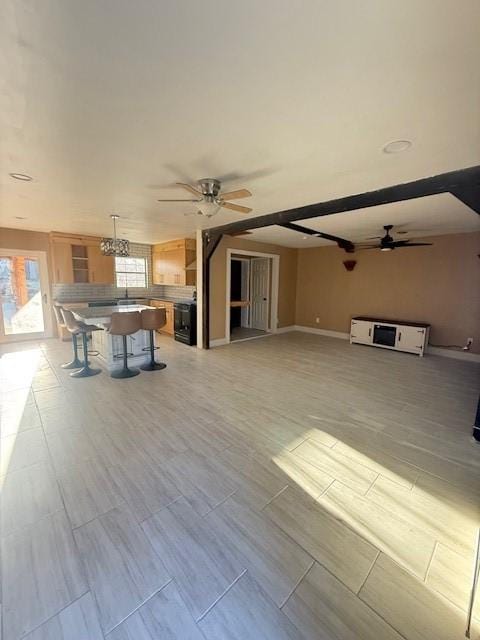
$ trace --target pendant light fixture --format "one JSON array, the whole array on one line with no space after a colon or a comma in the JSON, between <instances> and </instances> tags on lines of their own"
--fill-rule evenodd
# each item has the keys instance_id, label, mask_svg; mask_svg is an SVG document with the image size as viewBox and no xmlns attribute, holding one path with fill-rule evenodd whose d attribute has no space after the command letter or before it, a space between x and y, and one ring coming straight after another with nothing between
<instances>
[{"instance_id":1,"label":"pendant light fixture","mask_svg":"<svg viewBox=\"0 0 480 640\"><path fill-rule=\"evenodd\" d=\"M101 253L106 256L129 257L129 241L125 239L117 239L116 230L116 221L120 216L115 213L110 216L113 221L113 238L101 238L100 245Z\"/></svg>"}]
</instances>

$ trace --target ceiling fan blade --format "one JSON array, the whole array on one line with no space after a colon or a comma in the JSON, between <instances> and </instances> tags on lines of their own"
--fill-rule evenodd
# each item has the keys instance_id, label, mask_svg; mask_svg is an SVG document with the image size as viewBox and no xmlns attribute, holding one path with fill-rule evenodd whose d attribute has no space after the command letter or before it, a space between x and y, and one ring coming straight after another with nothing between
<instances>
[{"instance_id":1,"label":"ceiling fan blade","mask_svg":"<svg viewBox=\"0 0 480 640\"><path fill-rule=\"evenodd\" d=\"M251 192L246 189L240 189L238 190L232 191L220 194L223 201L224 200L238 199L252 196Z\"/></svg>"},{"instance_id":2,"label":"ceiling fan blade","mask_svg":"<svg viewBox=\"0 0 480 640\"><path fill-rule=\"evenodd\" d=\"M202 201L201 197L200 199L159 199L156 201L161 202L200 202Z\"/></svg>"},{"instance_id":3,"label":"ceiling fan blade","mask_svg":"<svg viewBox=\"0 0 480 640\"><path fill-rule=\"evenodd\" d=\"M176 184L186 189L192 193L192 194L203 197L203 193L192 186L186 183L182 183L178 182Z\"/></svg>"},{"instance_id":4,"label":"ceiling fan blade","mask_svg":"<svg viewBox=\"0 0 480 640\"><path fill-rule=\"evenodd\" d=\"M424 243L422 242L418 243L407 241L398 241L390 244L389 246L400 248L418 246L433 246L433 243Z\"/></svg>"},{"instance_id":5,"label":"ceiling fan blade","mask_svg":"<svg viewBox=\"0 0 480 640\"><path fill-rule=\"evenodd\" d=\"M242 206L227 202L221 202L219 207L225 208L241 213L245 213L245 214L249 213L253 210L252 209L247 207Z\"/></svg>"}]
</instances>

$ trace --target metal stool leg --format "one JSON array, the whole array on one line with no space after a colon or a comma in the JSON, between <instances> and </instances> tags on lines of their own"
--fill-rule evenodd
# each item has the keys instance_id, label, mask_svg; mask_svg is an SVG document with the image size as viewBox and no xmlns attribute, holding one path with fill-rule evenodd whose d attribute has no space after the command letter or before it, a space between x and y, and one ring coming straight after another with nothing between
<instances>
[{"instance_id":1,"label":"metal stool leg","mask_svg":"<svg viewBox=\"0 0 480 640\"><path fill-rule=\"evenodd\" d=\"M112 378L120 379L133 377L139 374L140 370L136 368L129 369L128 364L127 339L127 335L123 335L123 368L119 370L115 370L110 373Z\"/></svg>"},{"instance_id":2,"label":"metal stool leg","mask_svg":"<svg viewBox=\"0 0 480 640\"><path fill-rule=\"evenodd\" d=\"M83 346L84 356L84 366L78 371L71 373L70 376L74 378L80 378L93 376L101 373L101 369L92 369L89 362L88 357L88 343L87 334L84 330L82 333Z\"/></svg>"},{"instance_id":3,"label":"metal stool leg","mask_svg":"<svg viewBox=\"0 0 480 640\"><path fill-rule=\"evenodd\" d=\"M161 363L155 362L154 355L155 348L154 343L154 332L150 328L149 332L150 336L149 335L150 345L150 362L140 366L143 371L154 371L163 369L167 366L165 363Z\"/></svg>"},{"instance_id":4,"label":"metal stool leg","mask_svg":"<svg viewBox=\"0 0 480 640\"><path fill-rule=\"evenodd\" d=\"M62 369L80 369L84 364L78 357L78 350L77 335L72 333L72 338L74 357L72 361L61 365Z\"/></svg>"}]
</instances>

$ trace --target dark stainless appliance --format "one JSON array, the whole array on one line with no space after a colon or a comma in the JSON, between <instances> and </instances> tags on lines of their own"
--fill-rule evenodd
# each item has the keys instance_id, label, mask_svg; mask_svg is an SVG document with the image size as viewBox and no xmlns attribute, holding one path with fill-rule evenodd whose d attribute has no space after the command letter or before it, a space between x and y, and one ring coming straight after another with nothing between
<instances>
[{"instance_id":1,"label":"dark stainless appliance","mask_svg":"<svg viewBox=\"0 0 480 640\"><path fill-rule=\"evenodd\" d=\"M174 336L176 340L191 346L196 345L196 304L191 302L182 303L178 302L174 304Z\"/></svg>"}]
</instances>

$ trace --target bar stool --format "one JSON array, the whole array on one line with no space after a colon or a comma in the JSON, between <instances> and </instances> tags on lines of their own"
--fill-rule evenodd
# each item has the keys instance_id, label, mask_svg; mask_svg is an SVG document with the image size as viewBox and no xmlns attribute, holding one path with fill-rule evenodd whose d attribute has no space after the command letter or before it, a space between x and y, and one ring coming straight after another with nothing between
<instances>
[{"instance_id":1,"label":"bar stool","mask_svg":"<svg viewBox=\"0 0 480 640\"><path fill-rule=\"evenodd\" d=\"M163 308L156 308L154 309L143 309L141 312L141 322L143 330L148 330L150 335L149 336L150 345L143 350L150 350L150 362L142 365L139 367L144 371L152 371L164 369L167 365L163 363L156 362L154 358L154 351L159 348L154 345L154 331L163 327L166 323L166 310Z\"/></svg>"},{"instance_id":2,"label":"bar stool","mask_svg":"<svg viewBox=\"0 0 480 640\"><path fill-rule=\"evenodd\" d=\"M93 376L101 373L101 369L91 369L88 357L88 343L87 334L96 331L100 331L104 329L95 325L90 325L77 321L70 310L62 308L62 312L65 322L67 328L72 334L75 337L81 333L83 342L84 362L82 367L80 370L70 373L70 376L74 378L80 378Z\"/></svg>"},{"instance_id":3,"label":"bar stool","mask_svg":"<svg viewBox=\"0 0 480 640\"><path fill-rule=\"evenodd\" d=\"M77 334L71 333L73 348L74 357L72 361L61 365L62 369L80 369L84 364L78 357L78 349ZM63 307L56 302L53 307L57 323L61 328L67 328L63 315Z\"/></svg>"},{"instance_id":4,"label":"bar stool","mask_svg":"<svg viewBox=\"0 0 480 640\"><path fill-rule=\"evenodd\" d=\"M112 313L109 331L111 335L115 335L122 336L123 342L123 368L120 370L111 371L111 377L119 379L133 377L139 374L140 370L136 368L129 369L128 365L127 336L135 333L141 329L141 316L137 310L132 312L116 312Z\"/></svg>"}]
</instances>

